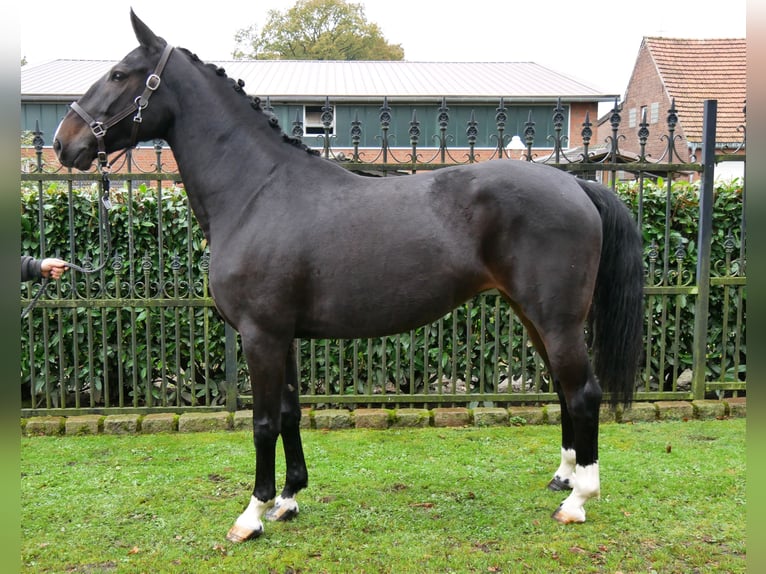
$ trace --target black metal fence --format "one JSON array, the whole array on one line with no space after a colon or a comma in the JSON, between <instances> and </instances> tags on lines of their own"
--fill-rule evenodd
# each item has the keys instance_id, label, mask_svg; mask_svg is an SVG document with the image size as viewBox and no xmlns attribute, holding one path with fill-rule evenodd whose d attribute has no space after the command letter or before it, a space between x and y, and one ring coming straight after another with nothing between
<instances>
[{"instance_id":1,"label":"black metal fence","mask_svg":"<svg viewBox=\"0 0 766 574\"><path fill-rule=\"evenodd\" d=\"M163 170L169 152L157 142L149 169L131 153L112 171L111 210L99 209L101 175L72 173L53 162L40 134L36 134L34 154L25 161L22 178L22 247L25 253L60 256L97 272L69 271L59 283L21 285L21 307L26 307L40 288L45 291L22 323L21 389L24 415L62 413L175 411L242 408L251 400L249 380L236 335L217 315L207 285L208 258L205 241L190 211L177 174ZM543 153L534 149L535 123L530 113L522 144L513 151L524 160L542 162L617 186L619 178L633 179L630 201L647 237L645 356L636 396L640 400L691 399L746 392L745 307L746 303L744 177L737 202L720 207L728 211L725 218L714 210L713 168L716 162L744 162L744 117L742 145L715 156L715 101L706 102L703 163L678 163L675 108L668 109L667 132L652 135L644 118L637 128L641 147L635 160L627 163L619 148L620 113L616 105L610 118L612 134L592 148L593 126L587 116L581 128L582 147L567 148L560 103L553 110L551 148ZM429 325L396 336L359 340L298 340L302 403L318 406L488 404L530 403L555 400L546 370L509 306L494 292L484 293ZM433 148L419 147L418 120L413 116L408 149L390 149L386 135L386 103L381 108L379 150L333 149L329 127L333 121L329 100L322 116L326 133L304 141L321 149L323 155L357 172L390 177L459 162L470 163L483 159L511 161L501 99L494 128L497 148L478 152L473 145L478 125L467 122L468 148L450 150L446 136ZM643 147L652 136L668 142L662 161L648 161ZM679 202L695 203L696 221L679 226ZM688 186L679 192L675 180L702 175L700 187ZM357 143L362 126L351 123L351 141ZM649 207L651 202L664 202L663 214ZM304 137L298 120L291 135ZM727 229L713 228L717 216Z\"/></svg>"}]
</instances>

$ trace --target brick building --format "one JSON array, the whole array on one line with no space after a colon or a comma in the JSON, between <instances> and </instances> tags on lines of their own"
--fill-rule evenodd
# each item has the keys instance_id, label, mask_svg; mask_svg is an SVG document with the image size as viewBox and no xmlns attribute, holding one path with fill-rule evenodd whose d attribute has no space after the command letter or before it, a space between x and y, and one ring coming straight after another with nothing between
<instances>
[{"instance_id":1,"label":"brick building","mask_svg":"<svg viewBox=\"0 0 766 574\"><path fill-rule=\"evenodd\" d=\"M704 99L718 99L716 148L726 153L733 153L742 147L744 136L746 88L746 39L684 39L653 37L644 37L622 104L619 147L621 151L631 154L640 154L638 131L644 117L649 131L645 152L649 161L668 160L668 119L669 111L674 102L678 120L675 127L673 161L700 161L702 139ZM610 134L611 126L605 120L599 127L599 135L602 140Z\"/></svg>"}]
</instances>

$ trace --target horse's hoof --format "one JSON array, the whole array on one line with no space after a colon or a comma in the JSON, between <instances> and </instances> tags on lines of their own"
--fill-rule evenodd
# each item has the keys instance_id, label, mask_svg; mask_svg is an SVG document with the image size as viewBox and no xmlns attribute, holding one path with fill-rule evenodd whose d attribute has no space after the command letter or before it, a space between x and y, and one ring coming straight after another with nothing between
<instances>
[{"instance_id":1,"label":"horse's hoof","mask_svg":"<svg viewBox=\"0 0 766 574\"><path fill-rule=\"evenodd\" d=\"M550 516L561 524L584 523L585 521L585 515L584 510L580 513L572 513L565 510L561 506Z\"/></svg>"},{"instance_id":2,"label":"horse's hoof","mask_svg":"<svg viewBox=\"0 0 766 574\"><path fill-rule=\"evenodd\" d=\"M266 513L266 518L271 521L287 521L291 520L297 516L299 512L299 508L295 499L283 499L279 497L272 508Z\"/></svg>"},{"instance_id":3,"label":"horse's hoof","mask_svg":"<svg viewBox=\"0 0 766 574\"><path fill-rule=\"evenodd\" d=\"M557 476L553 476L555 477L549 482L547 486L548 490L557 491L573 490L569 479L561 479Z\"/></svg>"},{"instance_id":4,"label":"horse's hoof","mask_svg":"<svg viewBox=\"0 0 766 574\"><path fill-rule=\"evenodd\" d=\"M263 529L253 530L234 524L227 534L226 539L231 542L238 543L257 538L263 533Z\"/></svg>"}]
</instances>

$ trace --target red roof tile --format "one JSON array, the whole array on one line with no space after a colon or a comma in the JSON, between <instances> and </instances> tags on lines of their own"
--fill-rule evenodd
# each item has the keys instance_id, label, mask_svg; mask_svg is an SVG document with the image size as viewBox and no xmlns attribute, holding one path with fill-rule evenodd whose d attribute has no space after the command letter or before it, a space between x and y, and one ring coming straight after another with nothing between
<instances>
[{"instance_id":1,"label":"red roof tile","mask_svg":"<svg viewBox=\"0 0 766 574\"><path fill-rule=\"evenodd\" d=\"M688 141L700 142L702 138L703 101L707 99L718 99L717 142L734 144L742 141L744 133L738 128L746 122L743 112L746 98L746 39L680 39L656 37L645 37L644 42L654 61L670 98L674 98L682 127Z\"/></svg>"}]
</instances>

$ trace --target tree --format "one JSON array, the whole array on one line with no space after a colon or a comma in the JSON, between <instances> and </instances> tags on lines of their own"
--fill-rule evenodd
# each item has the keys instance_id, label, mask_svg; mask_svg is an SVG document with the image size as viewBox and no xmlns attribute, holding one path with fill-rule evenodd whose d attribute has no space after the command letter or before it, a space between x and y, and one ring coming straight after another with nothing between
<instances>
[{"instance_id":1,"label":"tree","mask_svg":"<svg viewBox=\"0 0 766 574\"><path fill-rule=\"evenodd\" d=\"M284 12L269 9L267 22L259 33L256 24L238 31L234 38L238 46L233 53L234 59L286 59L309 60L403 60L404 51L400 44L388 44L377 24L367 22L363 6L341 0L299 0L296 4Z\"/></svg>"}]
</instances>

